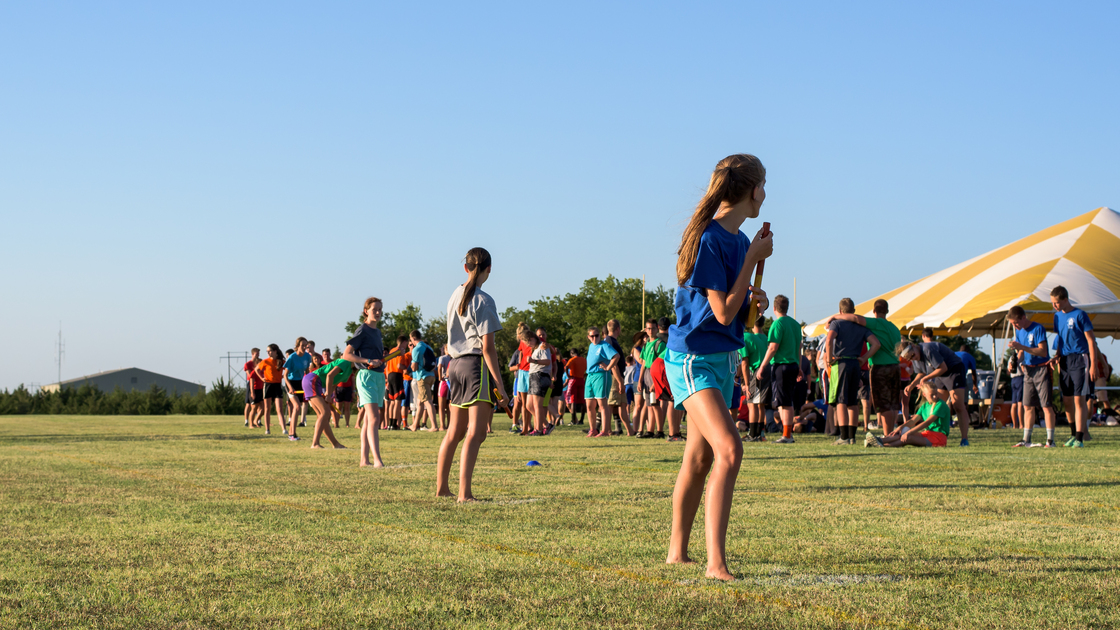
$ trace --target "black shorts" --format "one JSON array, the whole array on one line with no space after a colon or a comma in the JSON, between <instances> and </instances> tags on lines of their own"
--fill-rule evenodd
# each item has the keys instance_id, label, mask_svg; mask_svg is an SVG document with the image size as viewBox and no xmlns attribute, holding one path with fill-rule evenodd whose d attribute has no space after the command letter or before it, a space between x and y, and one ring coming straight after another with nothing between
<instances>
[{"instance_id":1,"label":"black shorts","mask_svg":"<svg viewBox=\"0 0 1120 630\"><path fill-rule=\"evenodd\" d=\"M354 389L351 387L340 387L336 389L335 398L337 402L352 402Z\"/></svg>"},{"instance_id":2,"label":"black shorts","mask_svg":"<svg viewBox=\"0 0 1120 630\"><path fill-rule=\"evenodd\" d=\"M280 399L284 397L283 388L281 382L276 382L274 383L265 383L265 386L263 390L263 398L267 400L276 399Z\"/></svg>"},{"instance_id":3,"label":"black shorts","mask_svg":"<svg viewBox=\"0 0 1120 630\"><path fill-rule=\"evenodd\" d=\"M402 398L404 394L404 381L402 372L392 372L386 374L386 398L390 400L398 400Z\"/></svg>"},{"instance_id":4,"label":"black shorts","mask_svg":"<svg viewBox=\"0 0 1120 630\"><path fill-rule=\"evenodd\" d=\"M869 372L861 369L859 384L858 397L860 401L871 401L871 396L870 379Z\"/></svg>"},{"instance_id":5,"label":"black shorts","mask_svg":"<svg viewBox=\"0 0 1120 630\"><path fill-rule=\"evenodd\" d=\"M1060 371L1059 376L1059 382L1062 395L1066 397L1071 396L1082 396L1088 398L1094 394L1094 385L1090 375L1090 356L1086 353L1063 355L1059 360Z\"/></svg>"},{"instance_id":6,"label":"black shorts","mask_svg":"<svg viewBox=\"0 0 1120 630\"><path fill-rule=\"evenodd\" d=\"M870 378L871 400L876 413L884 413L901 410L901 372L899 364L873 365L870 370Z\"/></svg>"},{"instance_id":7,"label":"black shorts","mask_svg":"<svg viewBox=\"0 0 1120 630\"><path fill-rule=\"evenodd\" d=\"M305 402L302 390L302 384L300 380L288 379L289 394L299 405Z\"/></svg>"},{"instance_id":8,"label":"black shorts","mask_svg":"<svg viewBox=\"0 0 1120 630\"><path fill-rule=\"evenodd\" d=\"M252 391L252 404L258 404L263 403L264 399L264 388L258 389L254 388Z\"/></svg>"},{"instance_id":9,"label":"black shorts","mask_svg":"<svg viewBox=\"0 0 1120 630\"><path fill-rule=\"evenodd\" d=\"M948 373L944 378L952 385L951 390L963 389L967 389L966 369L963 363L950 369Z\"/></svg>"},{"instance_id":10,"label":"black shorts","mask_svg":"<svg viewBox=\"0 0 1120 630\"><path fill-rule=\"evenodd\" d=\"M795 402L795 386L800 369L797 363L772 364L771 380L772 402L773 408L788 407L793 407Z\"/></svg>"},{"instance_id":11,"label":"black shorts","mask_svg":"<svg viewBox=\"0 0 1120 630\"><path fill-rule=\"evenodd\" d=\"M476 403L494 404L493 388L490 374L486 367L481 355L464 355L452 359L448 367L450 405L462 408L471 406Z\"/></svg>"},{"instance_id":12,"label":"black shorts","mask_svg":"<svg viewBox=\"0 0 1120 630\"><path fill-rule=\"evenodd\" d=\"M551 387L551 377L549 372L541 372L529 373L529 387L528 394L535 396L544 396Z\"/></svg>"},{"instance_id":13,"label":"black shorts","mask_svg":"<svg viewBox=\"0 0 1120 630\"><path fill-rule=\"evenodd\" d=\"M1023 403L1023 389L1024 377L1020 376L1011 378L1011 404Z\"/></svg>"},{"instance_id":14,"label":"black shorts","mask_svg":"<svg viewBox=\"0 0 1120 630\"><path fill-rule=\"evenodd\" d=\"M855 359L841 359L832 364L830 368L830 378L828 403L834 405L858 405L861 374L862 370L859 361Z\"/></svg>"}]
</instances>

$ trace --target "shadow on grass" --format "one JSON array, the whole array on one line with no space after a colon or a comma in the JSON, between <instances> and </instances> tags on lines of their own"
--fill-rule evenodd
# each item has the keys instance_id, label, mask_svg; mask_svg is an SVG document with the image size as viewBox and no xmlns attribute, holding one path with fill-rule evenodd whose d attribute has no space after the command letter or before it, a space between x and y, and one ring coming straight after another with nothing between
<instances>
[{"instance_id":1,"label":"shadow on grass","mask_svg":"<svg viewBox=\"0 0 1120 630\"><path fill-rule=\"evenodd\" d=\"M100 434L75 435L71 434L38 434L34 435L6 436L0 437L0 444L24 442L48 442L52 443L75 442L130 442L151 441L155 442L168 441L211 440L251 440L274 439L274 436L255 434L206 434L184 435L122 435Z\"/></svg>"}]
</instances>

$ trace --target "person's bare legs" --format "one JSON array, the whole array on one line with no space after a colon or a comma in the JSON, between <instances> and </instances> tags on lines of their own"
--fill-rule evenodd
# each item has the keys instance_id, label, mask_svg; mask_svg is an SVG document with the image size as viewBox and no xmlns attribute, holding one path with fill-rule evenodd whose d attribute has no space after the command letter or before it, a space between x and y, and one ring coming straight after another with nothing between
<instances>
[{"instance_id":1,"label":"person's bare legs","mask_svg":"<svg viewBox=\"0 0 1120 630\"><path fill-rule=\"evenodd\" d=\"M281 428L282 428L286 434L287 430L285 426L285 420L286 416L283 410L283 397L279 397L274 400L274 405L277 412L277 416L278 420L281 424Z\"/></svg>"},{"instance_id":2,"label":"person's bare legs","mask_svg":"<svg viewBox=\"0 0 1120 630\"><path fill-rule=\"evenodd\" d=\"M450 423L447 431L444 436L438 451L437 464L437 497L456 497L449 489L449 476L451 467L456 449L467 433L469 421L469 408L462 408L451 405L450 412Z\"/></svg>"},{"instance_id":3,"label":"person's bare legs","mask_svg":"<svg viewBox=\"0 0 1120 630\"><path fill-rule=\"evenodd\" d=\"M528 408L531 410L534 417L534 431L543 433L543 429L545 409L543 402L542 396L528 395Z\"/></svg>"},{"instance_id":4,"label":"person's bare legs","mask_svg":"<svg viewBox=\"0 0 1120 630\"><path fill-rule=\"evenodd\" d=\"M380 411L377 405L371 403L363 406L361 412L365 414L360 433L360 467L367 467L372 465L376 469L384 466L380 453L378 429L380 422Z\"/></svg>"},{"instance_id":5,"label":"person's bare legs","mask_svg":"<svg viewBox=\"0 0 1120 630\"><path fill-rule=\"evenodd\" d=\"M619 413L619 417L625 433L628 437L634 434L632 429L628 407L625 404L618 407Z\"/></svg>"},{"instance_id":6,"label":"person's bare legs","mask_svg":"<svg viewBox=\"0 0 1120 630\"><path fill-rule=\"evenodd\" d=\"M667 563L688 562L687 547L691 529L703 490L705 473L710 470L705 507L705 533L708 559L706 577L723 580L734 579L726 565L726 536L735 482L742 462L742 443L721 393L714 389L702 389L686 399L684 405L690 419L690 430L686 443L685 458L674 489L672 530Z\"/></svg>"},{"instance_id":7,"label":"person's bare legs","mask_svg":"<svg viewBox=\"0 0 1120 630\"><path fill-rule=\"evenodd\" d=\"M671 436L680 435L682 421L685 411L676 409L675 406L669 406L669 435ZM670 405L667 401L666 405Z\"/></svg>"},{"instance_id":8,"label":"person's bare legs","mask_svg":"<svg viewBox=\"0 0 1120 630\"><path fill-rule=\"evenodd\" d=\"M840 436L839 440L844 440L845 431L841 428L848 426L849 420L851 416L849 413L849 409L847 404L837 403L835 406L836 409L834 419L837 427L841 427ZM783 418L783 425L784 423L784 416Z\"/></svg>"},{"instance_id":9,"label":"person's bare legs","mask_svg":"<svg viewBox=\"0 0 1120 630\"><path fill-rule=\"evenodd\" d=\"M345 448L335 437L330 425L331 410L324 398L320 396L315 396L312 400L312 405L315 409L317 414L317 418L313 435L311 448L322 448L319 440L324 433L334 448L338 449Z\"/></svg>"},{"instance_id":10,"label":"person's bare legs","mask_svg":"<svg viewBox=\"0 0 1120 630\"><path fill-rule=\"evenodd\" d=\"M596 429L596 421L598 413L598 399L588 398L584 400L587 411L587 420L588 430L587 437L594 437L598 435L598 431Z\"/></svg>"},{"instance_id":11,"label":"person's bare legs","mask_svg":"<svg viewBox=\"0 0 1120 630\"><path fill-rule=\"evenodd\" d=\"M967 440L971 418L967 408L967 392L962 388L958 388L951 391L949 396L952 407L957 414L958 418L958 427L960 431L962 440Z\"/></svg>"},{"instance_id":12,"label":"person's bare legs","mask_svg":"<svg viewBox=\"0 0 1120 630\"><path fill-rule=\"evenodd\" d=\"M910 446L929 447L933 444L917 431L910 431L900 436L887 436L881 439L883 446L888 447L899 447Z\"/></svg>"},{"instance_id":13,"label":"person's bare legs","mask_svg":"<svg viewBox=\"0 0 1120 630\"><path fill-rule=\"evenodd\" d=\"M883 430L884 434L890 434L894 429L898 412L893 410L878 413L879 418L882 423L881 430Z\"/></svg>"},{"instance_id":14,"label":"person's bare legs","mask_svg":"<svg viewBox=\"0 0 1120 630\"><path fill-rule=\"evenodd\" d=\"M270 401L266 399L263 405L263 409L264 423L266 430L266 432L270 432L271 418L271 409L269 405Z\"/></svg>"},{"instance_id":15,"label":"person's bare legs","mask_svg":"<svg viewBox=\"0 0 1120 630\"><path fill-rule=\"evenodd\" d=\"M458 502L475 501L471 487L474 469L479 449L486 437L489 418L492 414L493 409L491 405L484 403L476 403L468 409L468 415L469 427L462 448L460 456L460 483L458 497Z\"/></svg>"}]
</instances>

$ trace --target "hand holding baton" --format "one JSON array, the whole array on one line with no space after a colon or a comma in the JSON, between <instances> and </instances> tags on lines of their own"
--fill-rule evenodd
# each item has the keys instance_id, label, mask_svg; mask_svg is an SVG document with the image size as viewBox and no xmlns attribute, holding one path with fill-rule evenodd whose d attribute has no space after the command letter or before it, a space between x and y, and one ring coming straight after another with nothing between
<instances>
[{"instance_id":1,"label":"hand holding baton","mask_svg":"<svg viewBox=\"0 0 1120 630\"><path fill-rule=\"evenodd\" d=\"M507 401L501 396L497 388L493 388L493 393L496 401L495 406L500 408L504 410L509 418L513 420L513 415L512 411L509 406Z\"/></svg>"},{"instance_id":2,"label":"hand holding baton","mask_svg":"<svg viewBox=\"0 0 1120 630\"><path fill-rule=\"evenodd\" d=\"M750 302L747 319L744 323L749 328L753 327L758 315L758 303L754 298L753 294L749 297ZM758 261L756 266L754 282L752 286L756 288L761 288L765 263L765 259ZM770 222L764 222L762 229L761 236L765 237L770 235Z\"/></svg>"}]
</instances>

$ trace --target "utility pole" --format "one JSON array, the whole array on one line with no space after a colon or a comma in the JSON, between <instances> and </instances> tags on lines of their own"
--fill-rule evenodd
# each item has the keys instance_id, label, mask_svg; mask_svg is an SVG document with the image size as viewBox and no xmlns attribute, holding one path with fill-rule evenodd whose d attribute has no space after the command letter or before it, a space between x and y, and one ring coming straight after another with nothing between
<instances>
[{"instance_id":1,"label":"utility pole","mask_svg":"<svg viewBox=\"0 0 1120 630\"><path fill-rule=\"evenodd\" d=\"M57 366L58 383L62 383L61 374L61 369L63 358L65 352L64 341L63 343L61 322L60 320L59 327L58 340L56 346L57 356L56 360Z\"/></svg>"},{"instance_id":2,"label":"utility pole","mask_svg":"<svg viewBox=\"0 0 1120 630\"><path fill-rule=\"evenodd\" d=\"M247 352L234 353L227 350L227 356L219 356L219 361L227 361L227 383L233 384L235 375L242 380L246 380L241 367L242 363L235 363L248 361L250 354Z\"/></svg>"}]
</instances>

